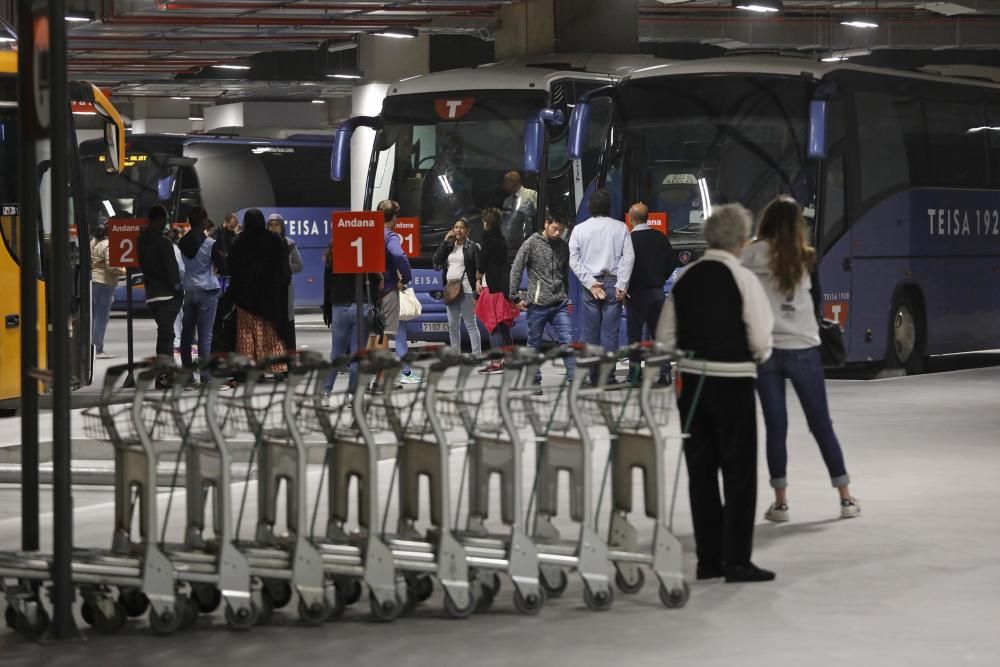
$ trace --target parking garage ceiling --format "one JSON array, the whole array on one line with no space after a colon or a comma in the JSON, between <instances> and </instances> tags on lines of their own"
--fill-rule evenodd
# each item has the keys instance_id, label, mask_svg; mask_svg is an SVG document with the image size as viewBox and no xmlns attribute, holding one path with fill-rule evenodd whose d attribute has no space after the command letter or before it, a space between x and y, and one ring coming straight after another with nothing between
<instances>
[{"instance_id":1,"label":"parking garage ceiling","mask_svg":"<svg viewBox=\"0 0 1000 667\"><path fill-rule=\"evenodd\" d=\"M523 0L403 0L398 2L233 0L79 0L68 3L88 20L69 23L71 76L112 87L117 95L173 95L212 99L223 97L327 97L350 94L352 81L327 78L322 68L351 68L355 63L351 49L358 34L387 30L417 31L434 39L452 35L489 43L499 28L501 8ZM762 50L800 53L807 58L850 53L852 59L905 67L966 64L1000 68L1000 0L953 0L928 2L768 0L639 0L639 33L641 50L669 58ZM10 18L14 1L6 0L0 7ZM756 5L757 12L741 9L736 5ZM219 69L220 64L251 69ZM844 24L860 21L877 27Z\"/></svg>"}]
</instances>

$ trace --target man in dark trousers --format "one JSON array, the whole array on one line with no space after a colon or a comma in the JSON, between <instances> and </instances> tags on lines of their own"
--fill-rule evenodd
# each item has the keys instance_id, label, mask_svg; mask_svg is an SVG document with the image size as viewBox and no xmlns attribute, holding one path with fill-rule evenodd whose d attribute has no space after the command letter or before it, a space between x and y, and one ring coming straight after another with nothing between
<instances>
[{"instance_id":1,"label":"man in dark trousers","mask_svg":"<svg viewBox=\"0 0 1000 667\"><path fill-rule=\"evenodd\" d=\"M689 266L675 282L659 320L656 339L670 351L678 350L689 354L677 362L682 384L678 405L683 424L689 424L689 436L683 447L689 475L689 493L696 544L698 580L725 577L727 582L771 581L776 575L751 563L756 498L757 440L755 381L757 366L771 355L774 319L769 301L756 275L741 265L738 258L751 235L752 219L749 211L736 203L715 208L705 223L704 236L709 248L701 259ZM725 503L719 496L719 474L721 470Z\"/></svg>"},{"instance_id":2,"label":"man in dark trousers","mask_svg":"<svg viewBox=\"0 0 1000 667\"><path fill-rule=\"evenodd\" d=\"M645 204L635 203L629 209L629 219L632 225L631 238L635 258L628 290L626 309L627 334L629 343L636 343L643 340L644 327L648 327L651 336L655 334L665 299L664 285L676 267L675 256L667 235L649 227L647 223L649 210ZM638 382L641 376L641 368L630 363L629 376L630 382ZM670 366L663 365L658 383L670 384Z\"/></svg>"},{"instance_id":3,"label":"man in dark trousers","mask_svg":"<svg viewBox=\"0 0 1000 667\"><path fill-rule=\"evenodd\" d=\"M156 355L173 358L174 344L174 324L181 309L183 294L182 279L172 243L166 235L168 226L166 209L158 205L153 205L147 215L148 223L139 235L137 246L139 263L142 271L145 290L145 301L148 309L154 318L157 328Z\"/></svg>"}]
</instances>

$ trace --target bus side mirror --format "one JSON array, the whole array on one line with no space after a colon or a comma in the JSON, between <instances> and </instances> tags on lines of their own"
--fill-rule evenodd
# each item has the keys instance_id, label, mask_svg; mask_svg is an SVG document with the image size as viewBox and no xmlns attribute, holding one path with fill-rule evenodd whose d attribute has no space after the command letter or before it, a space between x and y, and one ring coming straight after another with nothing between
<instances>
[{"instance_id":1,"label":"bus side mirror","mask_svg":"<svg viewBox=\"0 0 1000 667\"><path fill-rule=\"evenodd\" d=\"M562 111L549 108L544 108L528 118L525 125L524 136L524 150L522 166L522 171L529 173L537 173L540 169L546 141L545 129L547 125L561 126L566 122Z\"/></svg>"},{"instance_id":2,"label":"bus side mirror","mask_svg":"<svg viewBox=\"0 0 1000 667\"><path fill-rule=\"evenodd\" d=\"M825 100L811 100L809 109L808 151L807 154L810 159L824 159L827 155L826 137L827 103Z\"/></svg>"},{"instance_id":3,"label":"bus side mirror","mask_svg":"<svg viewBox=\"0 0 1000 667\"><path fill-rule=\"evenodd\" d=\"M587 138L592 110L590 101L580 101L574 108L570 118L569 133L567 148L567 155L572 160L577 160L582 159L586 149L587 143Z\"/></svg>"},{"instance_id":4,"label":"bus side mirror","mask_svg":"<svg viewBox=\"0 0 1000 667\"><path fill-rule=\"evenodd\" d=\"M374 129L378 126L379 117L359 116L347 120L338 127L335 137L331 156L330 173L331 179L338 182L346 180L349 176L350 160L350 148L351 140L355 131L359 127L366 127Z\"/></svg>"}]
</instances>

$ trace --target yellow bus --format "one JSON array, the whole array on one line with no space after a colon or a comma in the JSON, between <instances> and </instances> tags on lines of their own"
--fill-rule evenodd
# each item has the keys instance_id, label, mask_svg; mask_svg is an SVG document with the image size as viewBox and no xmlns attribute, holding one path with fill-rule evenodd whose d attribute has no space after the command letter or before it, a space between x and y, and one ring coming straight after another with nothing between
<instances>
[{"instance_id":1,"label":"yellow bus","mask_svg":"<svg viewBox=\"0 0 1000 667\"><path fill-rule=\"evenodd\" d=\"M0 316L3 322L0 332L0 408L15 408L21 394L21 327L28 325L20 318L20 278L18 256L20 241L20 216L19 191L21 174L18 167L18 142L21 138L17 112L17 52L3 50L0 54L0 208ZM70 226L77 231L71 252L74 269L71 302L71 330L73 373L72 383L76 387L89 384L92 378L92 367L89 233L75 130L71 131L70 206ZM100 90L90 83L70 82L69 91L71 101L91 104L94 111L104 122L108 170L119 173L124 162L124 126L120 115ZM47 367L47 312L45 294L45 277L51 228L46 197L39 195L41 215L39 228L40 272L38 284L39 312L38 327L40 365ZM46 191L49 178L49 160L43 159L46 146L39 146L39 163L35 173L40 194Z\"/></svg>"}]
</instances>

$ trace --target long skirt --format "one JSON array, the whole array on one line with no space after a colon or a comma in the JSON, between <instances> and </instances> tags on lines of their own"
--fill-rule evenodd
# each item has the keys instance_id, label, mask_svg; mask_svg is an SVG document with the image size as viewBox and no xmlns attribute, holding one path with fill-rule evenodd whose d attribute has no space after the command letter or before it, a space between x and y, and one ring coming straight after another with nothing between
<instances>
[{"instance_id":1,"label":"long skirt","mask_svg":"<svg viewBox=\"0 0 1000 667\"><path fill-rule=\"evenodd\" d=\"M237 307L237 330L236 353L245 356L255 362L272 357L277 357L286 354L285 345L273 323L249 312ZM271 371L275 373L287 373L287 363L276 363L271 366Z\"/></svg>"}]
</instances>

